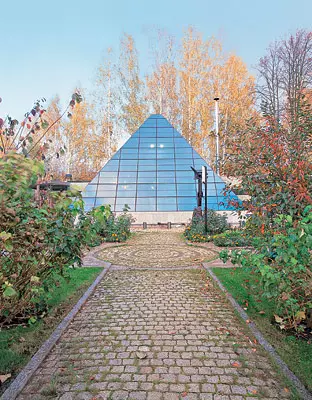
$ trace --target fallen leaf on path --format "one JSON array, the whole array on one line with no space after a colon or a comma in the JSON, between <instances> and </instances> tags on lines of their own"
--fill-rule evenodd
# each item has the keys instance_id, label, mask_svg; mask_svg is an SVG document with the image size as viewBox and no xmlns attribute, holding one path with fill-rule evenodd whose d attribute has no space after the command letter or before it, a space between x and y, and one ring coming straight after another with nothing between
<instances>
[{"instance_id":1,"label":"fallen leaf on path","mask_svg":"<svg viewBox=\"0 0 312 400\"><path fill-rule=\"evenodd\" d=\"M24 337L20 337L19 340L19 342L25 342L26 340Z\"/></svg>"},{"instance_id":2,"label":"fallen leaf on path","mask_svg":"<svg viewBox=\"0 0 312 400\"><path fill-rule=\"evenodd\" d=\"M10 378L11 378L11 374L9 373L10 374L0 375L0 384L4 383L6 381Z\"/></svg>"},{"instance_id":3,"label":"fallen leaf on path","mask_svg":"<svg viewBox=\"0 0 312 400\"><path fill-rule=\"evenodd\" d=\"M275 320L278 324L281 324L283 322L283 318L282 318L275 314L274 316Z\"/></svg>"},{"instance_id":4,"label":"fallen leaf on path","mask_svg":"<svg viewBox=\"0 0 312 400\"><path fill-rule=\"evenodd\" d=\"M169 332L170 335L176 334L176 332L174 331Z\"/></svg>"},{"instance_id":5,"label":"fallen leaf on path","mask_svg":"<svg viewBox=\"0 0 312 400\"><path fill-rule=\"evenodd\" d=\"M285 386L284 391L288 393L289 391L290 390L286 387Z\"/></svg>"},{"instance_id":6,"label":"fallen leaf on path","mask_svg":"<svg viewBox=\"0 0 312 400\"><path fill-rule=\"evenodd\" d=\"M241 366L239 362L235 362L231 365L237 368L240 368Z\"/></svg>"}]
</instances>

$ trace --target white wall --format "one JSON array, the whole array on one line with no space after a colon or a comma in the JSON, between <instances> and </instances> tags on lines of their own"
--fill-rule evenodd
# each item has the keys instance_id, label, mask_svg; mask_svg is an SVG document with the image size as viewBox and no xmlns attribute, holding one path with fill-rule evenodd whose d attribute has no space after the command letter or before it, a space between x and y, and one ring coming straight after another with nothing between
<instances>
[{"instance_id":1,"label":"white wall","mask_svg":"<svg viewBox=\"0 0 312 400\"><path fill-rule=\"evenodd\" d=\"M134 224L143 224L143 222L155 225L159 223L166 223L170 222L176 224L187 223L191 220L193 212L191 211L177 211L175 212L130 212L135 219ZM231 211L217 211L217 213L223 215L223 214L227 215L228 223L232 225L239 225L238 213ZM122 214L117 212L116 214Z\"/></svg>"}]
</instances>

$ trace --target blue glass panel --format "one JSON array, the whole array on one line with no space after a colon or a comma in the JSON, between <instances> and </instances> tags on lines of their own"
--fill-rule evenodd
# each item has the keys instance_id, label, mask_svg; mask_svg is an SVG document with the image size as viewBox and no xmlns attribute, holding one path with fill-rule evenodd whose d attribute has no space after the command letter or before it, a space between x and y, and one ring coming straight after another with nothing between
<instances>
[{"instance_id":1,"label":"blue glass panel","mask_svg":"<svg viewBox=\"0 0 312 400\"><path fill-rule=\"evenodd\" d=\"M176 170L179 171L192 171L193 175L194 173L191 168L193 165L192 159L176 159ZM183 160L183 163L178 163L179 160Z\"/></svg>"},{"instance_id":2,"label":"blue glass panel","mask_svg":"<svg viewBox=\"0 0 312 400\"><path fill-rule=\"evenodd\" d=\"M156 177L144 177L146 178L141 178L140 177L139 182L143 184L148 183L155 184L156 182Z\"/></svg>"},{"instance_id":3,"label":"blue glass panel","mask_svg":"<svg viewBox=\"0 0 312 400\"><path fill-rule=\"evenodd\" d=\"M190 148L177 148L176 146L175 150L175 154L176 158L191 158L192 156L192 149Z\"/></svg>"},{"instance_id":4,"label":"blue glass panel","mask_svg":"<svg viewBox=\"0 0 312 400\"><path fill-rule=\"evenodd\" d=\"M110 160L104 167L101 171L118 171L119 165L119 160Z\"/></svg>"},{"instance_id":5,"label":"blue glass panel","mask_svg":"<svg viewBox=\"0 0 312 400\"><path fill-rule=\"evenodd\" d=\"M160 211L175 211L177 210L177 206L176 197L169 197L165 198L157 198L157 210Z\"/></svg>"},{"instance_id":6,"label":"blue glass panel","mask_svg":"<svg viewBox=\"0 0 312 400\"><path fill-rule=\"evenodd\" d=\"M121 198L117 197L116 200L116 204L123 205L128 204L130 206L134 206L135 202L135 198L131 197L123 197Z\"/></svg>"},{"instance_id":7,"label":"blue glass panel","mask_svg":"<svg viewBox=\"0 0 312 400\"><path fill-rule=\"evenodd\" d=\"M138 181L140 181L140 179L144 177L144 178L149 177L154 179L155 181L156 179L156 171L139 171L138 174Z\"/></svg>"},{"instance_id":8,"label":"blue glass panel","mask_svg":"<svg viewBox=\"0 0 312 400\"><path fill-rule=\"evenodd\" d=\"M157 171L157 177L160 178L175 177L175 171Z\"/></svg>"},{"instance_id":9,"label":"blue glass panel","mask_svg":"<svg viewBox=\"0 0 312 400\"><path fill-rule=\"evenodd\" d=\"M91 197L91 198L84 197L83 200L86 206L89 207L94 207L95 203L95 197Z\"/></svg>"},{"instance_id":10,"label":"blue glass panel","mask_svg":"<svg viewBox=\"0 0 312 400\"><path fill-rule=\"evenodd\" d=\"M111 160L115 160L120 158L120 151L118 150L111 158Z\"/></svg>"},{"instance_id":11,"label":"blue glass panel","mask_svg":"<svg viewBox=\"0 0 312 400\"><path fill-rule=\"evenodd\" d=\"M155 159L156 157L156 148L152 149L142 148L140 148L139 157L142 159Z\"/></svg>"},{"instance_id":12,"label":"blue glass panel","mask_svg":"<svg viewBox=\"0 0 312 400\"><path fill-rule=\"evenodd\" d=\"M177 198L178 202L178 210L183 211L191 211L195 208L197 204L196 198L195 196L193 197L179 197Z\"/></svg>"},{"instance_id":13,"label":"blue glass panel","mask_svg":"<svg viewBox=\"0 0 312 400\"><path fill-rule=\"evenodd\" d=\"M184 176L177 176L176 179L177 183L190 183L194 182L194 177Z\"/></svg>"},{"instance_id":14,"label":"blue glass panel","mask_svg":"<svg viewBox=\"0 0 312 400\"><path fill-rule=\"evenodd\" d=\"M124 149L133 148L137 148L139 144L139 139L137 138L132 137L123 145L122 150Z\"/></svg>"},{"instance_id":15,"label":"blue glass panel","mask_svg":"<svg viewBox=\"0 0 312 400\"><path fill-rule=\"evenodd\" d=\"M152 138L148 137L144 138L141 137L139 146L142 147L152 147L150 148L156 147L156 138Z\"/></svg>"},{"instance_id":16,"label":"blue glass panel","mask_svg":"<svg viewBox=\"0 0 312 400\"><path fill-rule=\"evenodd\" d=\"M137 172L127 171L129 172L121 172L119 173L118 182L119 184L128 183L135 183L137 180Z\"/></svg>"},{"instance_id":17,"label":"blue glass panel","mask_svg":"<svg viewBox=\"0 0 312 400\"><path fill-rule=\"evenodd\" d=\"M171 127L172 130L172 127L170 123L165 119L158 119L157 122L157 127Z\"/></svg>"},{"instance_id":18,"label":"blue glass panel","mask_svg":"<svg viewBox=\"0 0 312 400\"><path fill-rule=\"evenodd\" d=\"M139 197L146 197L155 196L156 194L156 184L138 184L137 195Z\"/></svg>"},{"instance_id":19,"label":"blue glass panel","mask_svg":"<svg viewBox=\"0 0 312 400\"><path fill-rule=\"evenodd\" d=\"M182 135L175 129L173 129L173 136L175 137L179 137L179 139Z\"/></svg>"},{"instance_id":20,"label":"blue glass panel","mask_svg":"<svg viewBox=\"0 0 312 400\"><path fill-rule=\"evenodd\" d=\"M137 160L138 158L138 149L134 149L134 148L132 149L123 149L121 155L121 159L133 159Z\"/></svg>"},{"instance_id":21,"label":"blue glass panel","mask_svg":"<svg viewBox=\"0 0 312 400\"><path fill-rule=\"evenodd\" d=\"M157 128L157 135L159 138L162 137L173 137L173 129L172 127L170 128Z\"/></svg>"},{"instance_id":22,"label":"blue glass panel","mask_svg":"<svg viewBox=\"0 0 312 400\"><path fill-rule=\"evenodd\" d=\"M123 160L123 158L120 162L120 171L135 171L137 170L138 160Z\"/></svg>"},{"instance_id":23,"label":"blue glass panel","mask_svg":"<svg viewBox=\"0 0 312 400\"><path fill-rule=\"evenodd\" d=\"M196 196L196 186L193 182L193 184L177 184L177 195L180 196Z\"/></svg>"},{"instance_id":24,"label":"blue glass panel","mask_svg":"<svg viewBox=\"0 0 312 400\"><path fill-rule=\"evenodd\" d=\"M148 119L141 125L140 129L140 133L142 129L148 127L156 127L156 119Z\"/></svg>"},{"instance_id":25,"label":"blue glass panel","mask_svg":"<svg viewBox=\"0 0 312 400\"><path fill-rule=\"evenodd\" d=\"M99 197L115 197L116 193L116 185L100 185L98 186L97 195Z\"/></svg>"},{"instance_id":26,"label":"blue glass panel","mask_svg":"<svg viewBox=\"0 0 312 400\"><path fill-rule=\"evenodd\" d=\"M176 137L175 139L174 137L174 142L175 146L180 148L183 147L189 147L189 144L188 143L184 138L180 137Z\"/></svg>"},{"instance_id":27,"label":"blue glass panel","mask_svg":"<svg viewBox=\"0 0 312 400\"><path fill-rule=\"evenodd\" d=\"M143 165L139 163L139 171L150 171L152 172L156 170L156 164L154 165Z\"/></svg>"},{"instance_id":28,"label":"blue glass panel","mask_svg":"<svg viewBox=\"0 0 312 400\"><path fill-rule=\"evenodd\" d=\"M131 138L133 138L137 139L139 136L140 132L139 128L136 132L131 135Z\"/></svg>"},{"instance_id":29,"label":"blue glass panel","mask_svg":"<svg viewBox=\"0 0 312 400\"><path fill-rule=\"evenodd\" d=\"M127 166L134 166L136 170L138 162L138 160L121 159L120 162L120 167Z\"/></svg>"},{"instance_id":30,"label":"blue glass panel","mask_svg":"<svg viewBox=\"0 0 312 400\"><path fill-rule=\"evenodd\" d=\"M216 193L216 187L214 182L209 182L208 180L207 186L208 196L209 194L210 193Z\"/></svg>"},{"instance_id":31,"label":"blue glass panel","mask_svg":"<svg viewBox=\"0 0 312 400\"><path fill-rule=\"evenodd\" d=\"M180 177L188 177L194 180L194 172L190 169L192 168L190 168L186 170L176 171L176 174L177 178Z\"/></svg>"},{"instance_id":32,"label":"blue glass panel","mask_svg":"<svg viewBox=\"0 0 312 400\"><path fill-rule=\"evenodd\" d=\"M197 159L202 159L200 155L193 149L193 157Z\"/></svg>"},{"instance_id":33,"label":"blue glass panel","mask_svg":"<svg viewBox=\"0 0 312 400\"><path fill-rule=\"evenodd\" d=\"M121 190L136 190L136 184L119 184L118 187L118 191Z\"/></svg>"},{"instance_id":34,"label":"blue glass panel","mask_svg":"<svg viewBox=\"0 0 312 400\"><path fill-rule=\"evenodd\" d=\"M111 205L111 207L114 207L115 199L113 198L101 197L97 197L96 200L95 206L106 205Z\"/></svg>"},{"instance_id":35,"label":"blue glass panel","mask_svg":"<svg viewBox=\"0 0 312 400\"><path fill-rule=\"evenodd\" d=\"M101 172L99 175L99 183L105 184L106 183L117 183L117 172Z\"/></svg>"},{"instance_id":36,"label":"blue glass panel","mask_svg":"<svg viewBox=\"0 0 312 400\"><path fill-rule=\"evenodd\" d=\"M156 160L154 159L140 159L139 162L139 169L143 169L147 166L149 165L154 166L155 171L156 169Z\"/></svg>"},{"instance_id":37,"label":"blue glass panel","mask_svg":"<svg viewBox=\"0 0 312 400\"><path fill-rule=\"evenodd\" d=\"M176 196L176 186L173 184L158 184L157 187L157 196L159 197Z\"/></svg>"},{"instance_id":38,"label":"blue glass panel","mask_svg":"<svg viewBox=\"0 0 312 400\"><path fill-rule=\"evenodd\" d=\"M171 184L175 184L176 180L175 177L159 177L158 175L157 179L157 183L165 184L166 183Z\"/></svg>"},{"instance_id":39,"label":"blue glass panel","mask_svg":"<svg viewBox=\"0 0 312 400\"><path fill-rule=\"evenodd\" d=\"M174 146L173 142L173 138L164 138L158 137L157 141L157 145L159 148L163 148L172 147Z\"/></svg>"},{"instance_id":40,"label":"blue glass panel","mask_svg":"<svg viewBox=\"0 0 312 400\"><path fill-rule=\"evenodd\" d=\"M153 197L149 197L151 198L137 198L136 207L136 211L156 211L156 199Z\"/></svg>"},{"instance_id":41,"label":"blue glass panel","mask_svg":"<svg viewBox=\"0 0 312 400\"><path fill-rule=\"evenodd\" d=\"M88 197L95 197L96 195L97 187L99 186L96 186L98 185L88 184L85 189L83 195L83 196Z\"/></svg>"},{"instance_id":42,"label":"blue glass panel","mask_svg":"<svg viewBox=\"0 0 312 400\"><path fill-rule=\"evenodd\" d=\"M157 166L157 170L160 171L173 171L175 170L175 166L174 163L160 164L158 163ZM167 159L161 159L163 160L158 160L158 162L160 161L171 161Z\"/></svg>"},{"instance_id":43,"label":"blue glass panel","mask_svg":"<svg viewBox=\"0 0 312 400\"><path fill-rule=\"evenodd\" d=\"M172 148L158 148L157 151L157 158L165 158L172 159L174 156L174 149Z\"/></svg>"}]
</instances>

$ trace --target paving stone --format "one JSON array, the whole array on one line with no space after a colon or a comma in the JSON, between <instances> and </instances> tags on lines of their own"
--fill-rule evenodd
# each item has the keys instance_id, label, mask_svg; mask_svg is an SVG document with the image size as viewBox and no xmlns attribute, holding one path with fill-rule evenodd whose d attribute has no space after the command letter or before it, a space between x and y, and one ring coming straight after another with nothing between
<instances>
[{"instance_id":1,"label":"paving stone","mask_svg":"<svg viewBox=\"0 0 312 400\"><path fill-rule=\"evenodd\" d=\"M266 399L290 398L290 393L286 393L268 358L256 344L257 352L251 350L255 346L244 333L245 329L224 296L207 279L204 271L196 268L169 269L165 262L166 254L158 260L154 257L154 269L144 269L142 259L148 260L148 248L159 236L140 235L128 246L119 247L113 255L117 257L122 248L129 255L142 257L137 268L130 268L114 266L107 274L64 333L45 361L35 373L17 400L41 398L40 390L57 378L58 400L101 399L116 398L138 400L178 400L182 393L185 400L238 400L253 396L255 390L263 390ZM162 237L158 250L165 253L167 246L177 246L176 268L180 258L190 257L195 248L187 246L187 253L179 248L185 248L178 235L167 233L166 238ZM237 343L248 360L248 364L237 368L232 365L238 358L233 349L233 342ZM142 358L137 356L143 345L145 347ZM231 333L229 338L224 333L225 329Z\"/></svg>"}]
</instances>

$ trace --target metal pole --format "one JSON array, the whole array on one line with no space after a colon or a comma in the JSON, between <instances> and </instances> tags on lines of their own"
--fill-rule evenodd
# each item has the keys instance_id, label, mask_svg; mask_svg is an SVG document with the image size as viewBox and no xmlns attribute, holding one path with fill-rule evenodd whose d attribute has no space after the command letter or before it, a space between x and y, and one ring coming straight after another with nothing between
<instances>
[{"instance_id":1,"label":"metal pole","mask_svg":"<svg viewBox=\"0 0 312 400\"><path fill-rule=\"evenodd\" d=\"M205 212L204 210L205 216L204 214L205 220L205 232L207 235L208 231L208 224L207 215L208 209L207 184L207 178L208 180L207 172L207 168L206 166L202 166L202 182L204 183L205 187Z\"/></svg>"},{"instance_id":2,"label":"metal pole","mask_svg":"<svg viewBox=\"0 0 312 400\"><path fill-rule=\"evenodd\" d=\"M206 174L205 185L205 231L206 235L208 232L208 218L207 213L208 215L208 205L207 188L207 176Z\"/></svg>"},{"instance_id":3,"label":"metal pole","mask_svg":"<svg viewBox=\"0 0 312 400\"><path fill-rule=\"evenodd\" d=\"M215 122L216 140L216 173L219 174L219 115L218 104L219 98L217 97L214 98L215 102Z\"/></svg>"}]
</instances>

